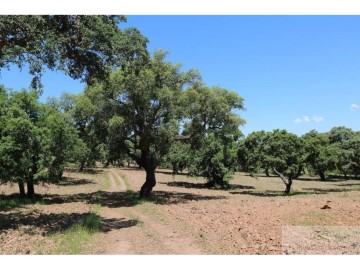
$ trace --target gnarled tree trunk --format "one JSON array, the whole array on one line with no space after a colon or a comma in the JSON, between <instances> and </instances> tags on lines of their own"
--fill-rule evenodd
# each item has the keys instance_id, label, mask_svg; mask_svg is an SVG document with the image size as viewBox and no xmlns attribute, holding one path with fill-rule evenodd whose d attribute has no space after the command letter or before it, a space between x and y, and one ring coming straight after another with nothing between
<instances>
[{"instance_id":1,"label":"gnarled tree trunk","mask_svg":"<svg viewBox=\"0 0 360 270\"><path fill-rule=\"evenodd\" d=\"M286 185L285 194L288 195L290 194L292 184L293 180L292 182L292 177L290 176L289 175L288 179L282 174L278 172L275 168L273 168L276 174L277 173L279 175L285 185Z\"/></svg>"},{"instance_id":2,"label":"gnarled tree trunk","mask_svg":"<svg viewBox=\"0 0 360 270\"><path fill-rule=\"evenodd\" d=\"M319 171L319 175L321 180L326 180L325 173L323 171Z\"/></svg>"},{"instance_id":3,"label":"gnarled tree trunk","mask_svg":"<svg viewBox=\"0 0 360 270\"><path fill-rule=\"evenodd\" d=\"M19 181L18 183L20 195L20 197L25 197L26 193L25 195L25 191L24 182L23 181Z\"/></svg>"},{"instance_id":4,"label":"gnarled tree trunk","mask_svg":"<svg viewBox=\"0 0 360 270\"><path fill-rule=\"evenodd\" d=\"M151 166L149 168L145 168L146 172L146 180L142 187L141 186L140 194L140 198L149 198L152 190L155 185L156 185L155 168Z\"/></svg>"},{"instance_id":5,"label":"gnarled tree trunk","mask_svg":"<svg viewBox=\"0 0 360 270\"><path fill-rule=\"evenodd\" d=\"M29 198L33 198L35 196L34 185L33 179L29 179L27 182L27 195Z\"/></svg>"},{"instance_id":6,"label":"gnarled tree trunk","mask_svg":"<svg viewBox=\"0 0 360 270\"><path fill-rule=\"evenodd\" d=\"M288 179L288 182L284 185L286 185L285 194L288 195L290 194L291 187L292 185L292 180L290 176Z\"/></svg>"},{"instance_id":7,"label":"gnarled tree trunk","mask_svg":"<svg viewBox=\"0 0 360 270\"><path fill-rule=\"evenodd\" d=\"M79 172L83 172L85 164L86 161L82 161L79 166L78 171Z\"/></svg>"}]
</instances>

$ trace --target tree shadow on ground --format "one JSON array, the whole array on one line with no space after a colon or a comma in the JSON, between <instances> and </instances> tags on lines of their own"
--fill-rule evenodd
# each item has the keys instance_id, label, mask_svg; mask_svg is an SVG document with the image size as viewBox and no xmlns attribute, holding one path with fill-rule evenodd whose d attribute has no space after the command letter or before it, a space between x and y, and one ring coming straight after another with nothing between
<instances>
[{"instance_id":1,"label":"tree shadow on ground","mask_svg":"<svg viewBox=\"0 0 360 270\"><path fill-rule=\"evenodd\" d=\"M176 176L178 175L183 176L187 176L188 174L189 173L183 172L179 172L174 174L173 172L169 171L156 171L157 174L162 174Z\"/></svg>"},{"instance_id":2,"label":"tree shadow on ground","mask_svg":"<svg viewBox=\"0 0 360 270\"><path fill-rule=\"evenodd\" d=\"M64 177L55 185L62 186L74 186L83 185L92 184L96 184L96 182L92 180L86 179L79 179L71 177Z\"/></svg>"},{"instance_id":3,"label":"tree shadow on ground","mask_svg":"<svg viewBox=\"0 0 360 270\"><path fill-rule=\"evenodd\" d=\"M140 199L138 193L130 191L124 192L118 192L96 191L98 192L87 193L83 193L68 195L51 194L37 195L35 199L21 199L17 194L7 195L2 195L1 200L5 206L0 207L0 211L7 211L27 205L32 204L49 205L82 202L90 205L93 204L97 204L104 207L114 208L127 207L132 207L145 202L149 202L162 205L169 204L179 204L191 201L214 200L226 199L226 196L204 196L191 193L160 191L153 191L151 197L145 200ZM9 202L14 197L18 199L16 204L4 203L8 200Z\"/></svg>"},{"instance_id":4,"label":"tree shadow on ground","mask_svg":"<svg viewBox=\"0 0 360 270\"><path fill-rule=\"evenodd\" d=\"M329 176L324 180L322 180L318 177L312 177L304 175L305 176L301 176L295 179L296 181L313 182L345 182L351 180L356 180L355 176L350 179L346 179L342 176ZM265 176L267 175L256 175L256 178L268 179L273 178L279 178L280 180L279 176L275 175ZM247 174L245 176L251 177L255 178L251 175Z\"/></svg>"},{"instance_id":5,"label":"tree shadow on ground","mask_svg":"<svg viewBox=\"0 0 360 270\"><path fill-rule=\"evenodd\" d=\"M229 188L223 189L225 188L215 187L210 187L205 183L198 183L180 182L167 182L162 184L164 184L174 187L179 187L191 189L203 189L222 190L226 190L245 189L256 189L252 186L246 186L234 184L229 184Z\"/></svg>"},{"instance_id":6,"label":"tree shadow on ground","mask_svg":"<svg viewBox=\"0 0 360 270\"><path fill-rule=\"evenodd\" d=\"M193 201L205 201L226 199L229 197L225 196L206 196L190 193L174 192L162 191L154 191L149 201L153 202L153 203L162 205L179 204L185 203Z\"/></svg>"},{"instance_id":7,"label":"tree shadow on ground","mask_svg":"<svg viewBox=\"0 0 360 270\"><path fill-rule=\"evenodd\" d=\"M356 187L360 188L360 183L350 183L346 184L335 184L338 186L345 186L343 187L347 186L352 187Z\"/></svg>"},{"instance_id":8,"label":"tree shadow on ground","mask_svg":"<svg viewBox=\"0 0 360 270\"><path fill-rule=\"evenodd\" d=\"M140 222L137 220L127 220L124 218L118 218L120 219L114 218L103 218L101 221L101 230L106 233L111 231L116 230L132 227L137 225Z\"/></svg>"},{"instance_id":9,"label":"tree shadow on ground","mask_svg":"<svg viewBox=\"0 0 360 270\"><path fill-rule=\"evenodd\" d=\"M284 191L275 191L271 190L261 191L249 191L251 190L236 192L238 191L229 192L230 194L237 195L250 195L260 197L274 197L291 196L306 195L325 194L341 192L358 191L360 190L359 188L352 189L348 188L324 188L326 189L318 188L303 188L303 191L293 191L288 195L286 195Z\"/></svg>"},{"instance_id":10,"label":"tree shadow on ground","mask_svg":"<svg viewBox=\"0 0 360 270\"><path fill-rule=\"evenodd\" d=\"M185 203L188 201L213 200L227 198L224 196L206 196L198 195L190 193L172 192L164 191L153 191L151 197L145 200L140 199L138 193L129 191L125 192L113 192L99 191L92 193L84 193L72 195L44 195L43 201L47 204L56 204L76 202L84 202L90 204L99 204L99 205L111 208L127 207L131 207L136 205L141 204L146 201L151 202L155 204L176 204Z\"/></svg>"},{"instance_id":11,"label":"tree shadow on ground","mask_svg":"<svg viewBox=\"0 0 360 270\"><path fill-rule=\"evenodd\" d=\"M23 207L23 206L35 204L42 204L43 200L42 196L38 195L37 194L34 198L20 197L20 195L16 193L8 195L0 195L0 211L9 211L15 208Z\"/></svg>"},{"instance_id":12,"label":"tree shadow on ground","mask_svg":"<svg viewBox=\"0 0 360 270\"><path fill-rule=\"evenodd\" d=\"M295 191L291 192L288 196L284 191L272 191L268 190L264 191L252 191L248 190L250 191L244 191L236 192L238 191L229 192L230 194L237 195L248 195L260 197L283 197L292 196L305 195L314 194L310 192Z\"/></svg>"},{"instance_id":13,"label":"tree shadow on ground","mask_svg":"<svg viewBox=\"0 0 360 270\"><path fill-rule=\"evenodd\" d=\"M325 182L329 183L333 182L334 183L341 182L345 182L349 180L350 179L345 179L341 178L343 179L337 178L339 179L333 178L328 178L324 180L322 180L319 178L315 178L299 177L301 178L296 178L295 182L296 181L313 182Z\"/></svg>"},{"instance_id":14,"label":"tree shadow on ground","mask_svg":"<svg viewBox=\"0 0 360 270\"><path fill-rule=\"evenodd\" d=\"M315 194L324 194L333 193L344 192L355 191L359 189L343 188L302 188L305 190L311 191Z\"/></svg>"},{"instance_id":15,"label":"tree shadow on ground","mask_svg":"<svg viewBox=\"0 0 360 270\"><path fill-rule=\"evenodd\" d=\"M41 229L43 235L48 235L65 231L79 223L91 214L89 213L55 213L45 214L34 211L31 213L14 212L5 214L0 212L0 231L13 230L17 230L21 228L21 231L26 234L36 234L35 230L36 228ZM101 219L101 231L106 233L115 230L136 226L138 221L134 220L125 220L124 218L116 219L105 219Z\"/></svg>"},{"instance_id":16,"label":"tree shadow on ground","mask_svg":"<svg viewBox=\"0 0 360 270\"><path fill-rule=\"evenodd\" d=\"M81 171L78 170L78 168L66 168L65 167L64 172L72 173L87 174L100 174L104 172L104 170L103 169L95 168L85 168Z\"/></svg>"}]
</instances>

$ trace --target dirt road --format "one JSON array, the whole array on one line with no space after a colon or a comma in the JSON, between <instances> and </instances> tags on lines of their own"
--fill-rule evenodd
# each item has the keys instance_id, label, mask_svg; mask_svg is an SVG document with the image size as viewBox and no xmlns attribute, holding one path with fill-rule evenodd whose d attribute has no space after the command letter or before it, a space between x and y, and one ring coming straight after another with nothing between
<instances>
[{"instance_id":1,"label":"dirt road","mask_svg":"<svg viewBox=\"0 0 360 270\"><path fill-rule=\"evenodd\" d=\"M156 173L157 183L150 200L138 200L138 192L145 179L145 172L134 168L120 168L98 169L81 174L74 171L68 171L64 180L56 185L36 186L36 191L40 196L39 202L32 203L8 204L11 194L18 192L15 185L1 185L0 208L0 254L58 254L53 235L64 235L69 227L75 224L94 209L99 209L98 213L101 217L101 230L82 246L79 253L84 254L274 254L360 254L360 180L337 180L324 182L313 178L304 178L294 181L292 195L287 197L283 195L284 186L281 180L275 177L264 177L252 178L245 174L237 173L228 190L205 189L203 178L191 178L184 175L173 176L170 171L160 170Z\"/></svg>"}]
</instances>

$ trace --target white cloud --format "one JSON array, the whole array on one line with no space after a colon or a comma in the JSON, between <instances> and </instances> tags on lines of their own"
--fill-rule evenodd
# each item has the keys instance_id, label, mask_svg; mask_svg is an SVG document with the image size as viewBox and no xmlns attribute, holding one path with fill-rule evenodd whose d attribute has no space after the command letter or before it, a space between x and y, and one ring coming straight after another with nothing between
<instances>
[{"instance_id":1,"label":"white cloud","mask_svg":"<svg viewBox=\"0 0 360 270\"><path fill-rule=\"evenodd\" d=\"M295 123L309 122L310 120L309 116L302 116L304 117L299 117L294 120Z\"/></svg>"},{"instance_id":2,"label":"white cloud","mask_svg":"<svg viewBox=\"0 0 360 270\"><path fill-rule=\"evenodd\" d=\"M351 104L350 108L352 111L356 111L356 110L360 109L360 106L357 104Z\"/></svg>"},{"instance_id":3,"label":"white cloud","mask_svg":"<svg viewBox=\"0 0 360 270\"><path fill-rule=\"evenodd\" d=\"M325 118L322 116L315 115L311 118L308 116L304 116L296 118L294 121L296 124L303 123L307 123L313 121L317 123L320 122L324 121Z\"/></svg>"},{"instance_id":4,"label":"white cloud","mask_svg":"<svg viewBox=\"0 0 360 270\"><path fill-rule=\"evenodd\" d=\"M300 123L304 121L300 118L297 118L293 121L296 123Z\"/></svg>"},{"instance_id":5,"label":"white cloud","mask_svg":"<svg viewBox=\"0 0 360 270\"><path fill-rule=\"evenodd\" d=\"M313 120L316 122L320 122L324 121L324 117L315 115L314 117L313 115Z\"/></svg>"}]
</instances>

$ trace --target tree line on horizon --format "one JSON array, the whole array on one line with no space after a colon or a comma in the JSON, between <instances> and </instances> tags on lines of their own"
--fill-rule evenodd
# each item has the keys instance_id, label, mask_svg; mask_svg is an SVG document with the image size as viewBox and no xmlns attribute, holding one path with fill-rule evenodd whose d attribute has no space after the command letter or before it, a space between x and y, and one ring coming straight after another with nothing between
<instances>
[{"instance_id":1,"label":"tree line on horizon","mask_svg":"<svg viewBox=\"0 0 360 270\"><path fill-rule=\"evenodd\" d=\"M210 87L203 82L197 70L182 71L180 65L166 61L166 53L160 50L151 55L147 49L147 39L135 28L120 29L119 24L125 22L126 18L121 16L0 16L0 69L15 64L21 67L28 62L30 72L34 77L30 90L13 91L0 86L0 181L18 183L20 195L33 197L35 193L34 185L41 182L56 182L61 181L65 166L70 163L77 164L79 171L101 161L105 166L116 165L132 160L146 171L146 178L139 194L141 198L147 198L156 184L155 170L160 166L172 168L174 173L184 170L190 175L206 177L209 186L227 188L235 171L242 170L255 174L263 171L267 174L274 172L279 175L286 185L286 194L290 192L292 181L305 172L317 174L323 179L330 173L340 173L346 176L359 174L360 160L360 133L344 127L333 128L329 133L322 134L312 131L300 137L283 130L253 132L244 138L239 128L245 121L234 111L244 109L244 100L236 93L220 87ZM67 93L58 98L50 98L45 104L39 101L42 91L41 76L44 67L54 70L61 70L73 78L80 78L87 84L83 92L77 95Z\"/></svg>"}]
</instances>

